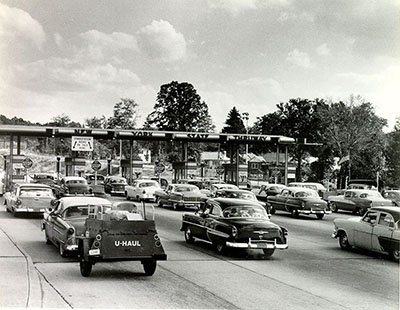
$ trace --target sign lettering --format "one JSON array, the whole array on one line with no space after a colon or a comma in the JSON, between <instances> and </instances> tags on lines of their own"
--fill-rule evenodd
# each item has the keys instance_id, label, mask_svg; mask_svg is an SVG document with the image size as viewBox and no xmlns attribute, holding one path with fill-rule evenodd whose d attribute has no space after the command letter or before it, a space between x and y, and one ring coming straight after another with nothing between
<instances>
[{"instance_id":1,"label":"sign lettering","mask_svg":"<svg viewBox=\"0 0 400 310\"><path fill-rule=\"evenodd\" d=\"M92 130L90 129L76 129L73 131L77 134L92 134Z\"/></svg>"},{"instance_id":2,"label":"sign lettering","mask_svg":"<svg viewBox=\"0 0 400 310\"><path fill-rule=\"evenodd\" d=\"M153 136L153 132L149 132L137 131L132 131L133 136L138 137L151 137Z\"/></svg>"},{"instance_id":3,"label":"sign lettering","mask_svg":"<svg viewBox=\"0 0 400 310\"><path fill-rule=\"evenodd\" d=\"M192 134L188 133L187 136L190 139L207 139L209 136L209 134Z\"/></svg>"},{"instance_id":4,"label":"sign lettering","mask_svg":"<svg viewBox=\"0 0 400 310\"><path fill-rule=\"evenodd\" d=\"M93 137L76 136L72 136L71 145L71 150L74 151L93 151Z\"/></svg>"},{"instance_id":5,"label":"sign lettering","mask_svg":"<svg viewBox=\"0 0 400 310\"><path fill-rule=\"evenodd\" d=\"M141 247L140 241L139 240L135 240L133 241L114 241L115 246L117 247L121 246L126 247Z\"/></svg>"}]
</instances>

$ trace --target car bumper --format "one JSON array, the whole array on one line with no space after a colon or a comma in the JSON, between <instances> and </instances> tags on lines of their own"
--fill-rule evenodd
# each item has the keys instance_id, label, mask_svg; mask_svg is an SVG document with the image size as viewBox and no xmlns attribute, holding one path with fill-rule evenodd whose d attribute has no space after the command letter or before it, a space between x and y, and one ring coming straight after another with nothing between
<instances>
[{"instance_id":1,"label":"car bumper","mask_svg":"<svg viewBox=\"0 0 400 310\"><path fill-rule=\"evenodd\" d=\"M16 208L13 210L17 213L43 213L47 210L44 208L39 208L41 209L33 208L26 207L22 207L20 208Z\"/></svg>"},{"instance_id":2,"label":"car bumper","mask_svg":"<svg viewBox=\"0 0 400 310\"><path fill-rule=\"evenodd\" d=\"M309 209L311 210L298 209L298 213L303 214L309 215L312 214L331 214L332 212L333 211L327 210L317 210Z\"/></svg>"},{"instance_id":3,"label":"car bumper","mask_svg":"<svg viewBox=\"0 0 400 310\"><path fill-rule=\"evenodd\" d=\"M124 195L125 193L125 191L123 190L110 190L110 193L113 194L117 194Z\"/></svg>"},{"instance_id":4,"label":"car bumper","mask_svg":"<svg viewBox=\"0 0 400 310\"><path fill-rule=\"evenodd\" d=\"M68 245L64 248L68 251L72 251L70 252L74 251L78 251L78 245Z\"/></svg>"},{"instance_id":5,"label":"car bumper","mask_svg":"<svg viewBox=\"0 0 400 310\"><path fill-rule=\"evenodd\" d=\"M175 203L180 206L191 207L199 206L201 203L201 201L190 201L174 200L169 200L173 203Z\"/></svg>"},{"instance_id":6,"label":"car bumper","mask_svg":"<svg viewBox=\"0 0 400 310\"><path fill-rule=\"evenodd\" d=\"M254 240L248 239L250 240L246 243L234 242L226 242L226 246L229 247L235 248L254 249L287 249L288 247L288 243L282 244L277 244L275 240L273 241L264 241Z\"/></svg>"}]
</instances>

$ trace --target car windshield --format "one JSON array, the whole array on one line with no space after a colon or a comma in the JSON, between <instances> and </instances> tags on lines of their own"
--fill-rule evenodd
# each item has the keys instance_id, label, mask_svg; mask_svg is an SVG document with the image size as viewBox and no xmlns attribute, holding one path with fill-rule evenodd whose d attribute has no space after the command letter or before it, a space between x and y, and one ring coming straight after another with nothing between
<instances>
[{"instance_id":1,"label":"car windshield","mask_svg":"<svg viewBox=\"0 0 400 310\"><path fill-rule=\"evenodd\" d=\"M224 209L223 212L223 216L229 218L236 217L249 218L249 217L253 218L257 218L268 219L268 217L264 208L256 206L246 205L238 205L240 206L234 205L236 206L231 206Z\"/></svg>"},{"instance_id":2,"label":"car windshield","mask_svg":"<svg viewBox=\"0 0 400 310\"><path fill-rule=\"evenodd\" d=\"M229 198L234 198L250 200L257 200L256 196L251 192L247 193L239 193L231 192L233 193L228 193L226 197Z\"/></svg>"},{"instance_id":3,"label":"car windshield","mask_svg":"<svg viewBox=\"0 0 400 310\"><path fill-rule=\"evenodd\" d=\"M21 188L20 193L20 197L35 197L39 196L44 197L51 197L52 195L52 191L51 189L43 188Z\"/></svg>"},{"instance_id":4,"label":"car windshield","mask_svg":"<svg viewBox=\"0 0 400 310\"><path fill-rule=\"evenodd\" d=\"M146 187L150 187L155 186L156 188L157 184L158 183L152 182L146 182L144 183L140 183L139 186L141 188Z\"/></svg>"},{"instance_id":5,"label":"car windshield","mask_svg":"<svg viewBox=\"0 0 400 310\"><path fill-rule=\"evenodd\" d=\"M198 192L199 190L199 189L195 187L185 186L178 186L180 187L176 187L175 191L178 192Z\"/></svg>"},{"instance_id":6,"label":"car windshield","mask_svg":"<svg viewBox=\"0 0 400 310\"><path fill-rule=\"evenodd\" d=\"M113 179L109 182L112 183L119 183L126 184L127 183L125 179Z\"/></svg>"},{"instance_id":7,"label":"car windshield","mask_svg":"<svg viewBox=\"0 0 400 310\"><path fill-rule=\"evenodd\" d=\"M319 198L319 195L315 192L309 191L309 192L304 191L300 191L296 193L295 192L295 197L302 198L306 198L304 197L311 198Z\"/></svg>"},{"instance_id":8,"label":"car windshield","mask_svg":"<svg viewBox=\"0 0 400 310\"><path fill-rule=\"evenodd\" d=\"M89 206L87 205L78 205L76 206L71 206L67 208L64 212L64 218L71 218L84 217L88 217L88 212ZM111 209L111 206L103 206L103 212L107 212L106 211Z\"/></svg>"},{"instance_id":9,"label":"car windshield","mask_svg":"<svg viewBox=\"0 0 400 310\"><path fill-rule=\"evenodd\" d=\"M65 182L66 184L71 185L79 184L83 184L87 183L83 180L69 180Z\"/></svg>"},{"instance_id":10,"label":"car windshield","mask_svg":"<svg viewBox=\"0 0 400 310\"><path fill-rule=\"evenodd\" d=\"M369 193L364 193L360 194L360 198L381 198L383 199L382 195L378 192L373 191Z\"/></svg>"}]
</instances>

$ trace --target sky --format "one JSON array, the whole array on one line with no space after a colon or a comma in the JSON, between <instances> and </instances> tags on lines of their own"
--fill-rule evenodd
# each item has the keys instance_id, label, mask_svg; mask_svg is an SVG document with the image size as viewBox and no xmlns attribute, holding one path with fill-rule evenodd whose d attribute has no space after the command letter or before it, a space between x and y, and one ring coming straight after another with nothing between
<instances>
[{"instance_id":1,"label":"sky","mask_svg":"<svg viewBox=\"0 0 400 310\"><path fill-rule=\"evenodd\" d=\"M391 130L400 114L399 101L400 93L400 0L201 0L92 0L44 0L14 1L0 0L0 113L10 118L16 116L34 122L49 122L53 117L63 114L80 123L91 117L112 116L113 106L123 98L133 98L138 104L138 127L143 124L148 114L152 112L160 86L174 81L191 83L207 106L217 131L221 130L230 110L235 106L240 113L249 112L249 127L261 116L276 111L276 105L294 98L337 100L347 101L351 95L359 95L374 106L377 115L388 120L387 130Z\"/></svg>"}]
</instances>

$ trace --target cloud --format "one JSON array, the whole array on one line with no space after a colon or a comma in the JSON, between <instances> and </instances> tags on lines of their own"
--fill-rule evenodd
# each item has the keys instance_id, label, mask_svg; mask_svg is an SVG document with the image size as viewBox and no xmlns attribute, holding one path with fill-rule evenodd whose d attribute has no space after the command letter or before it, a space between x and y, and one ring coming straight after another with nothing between
<instances>
[{"instance_id":1,"label":"cloud","mask_svg":"<svg viewBox=\"0 0 400 310\"><path fill-rule=\"evenodd\" d=\"M254 10L264 8L287 6L292 0L208 0L207 2L209 7L212 9L222 9L227 11L234 15L237 15L242 12L248 10Z\"/></svg>"},{"instance_id":2,"label":"cloud","mask_svg":"<svg viewBox=\"0 0 400 310\"><path fill-rule=\"evenodd\" d=\"M277 81L271 78L261 78L257 77L255 78L251 78L244 80L242 80L235 83L240 86L252 87L256 88L259 92L262 92L270 94L270 95L279 96L282 94L282 88L281 84Z\"/></svg>"},{"instance_id":3,"label":"cloud","mask_svg":"<svg viewBox=\"0 0 400 310\"><path fill-rule=\"evenodd\" d=\"M150 57L158 61L167 62L173 62L186 59L187 53L187 44L183 35L175 30L175 28L168 22L163 20L157 21L154 20L151 24L144 27L138 32L138 42L141 51Z\"/></svg>"},{"instance_id":4,"label":"cloud","mask_svg":"<svg viewBox=\"0 0 400 310\"><path fill-rule=\"evenodd\" d=\"M10 7L0 3L0 41L2 45L14 44L15 42L27 40L32 43L39 49L41 48L43 44L46 40L46 35L40 23L30 16L31 15L21 9Z\"/></svg>"},{"instance_id":5,"label":"cloud","mask_svg":"<svg viewBox=\"0 0 400 310\"><path fill-rule=\"evenodd\" d=\"M317 47L316 50L317 54L324 56L328 56L331 55L331 52L326 43L323 43L323 44Z\"/></svg>"},{"instance_id":6,"label":"cloud","mask_svg":"<svg viewBox=\"0 0 400 310\"><path fill-rule=\"evenodd\" d=\"M298 66L305 68L310 68L311 66L311 62L309 57L307 53L299 51L297 48L292 51L288 53L288 57L285 59L289 62Z\"/></svg>"},{"instance_id":7,"label":"cloud","mask_svg":"<svg viewBox=\"0 0 400 310\"><path fill-rule=\"evenodd\" d=\"M118 50L126 49L136 51L138 51L138 48L136 39L133 35L125 34L127 33L115 32L108 34L104 33L97 30L91 30L84 33L81 33L80 36L89 45L95 46L99 48L105 49Z\"/></svg>"}]
</instances>

